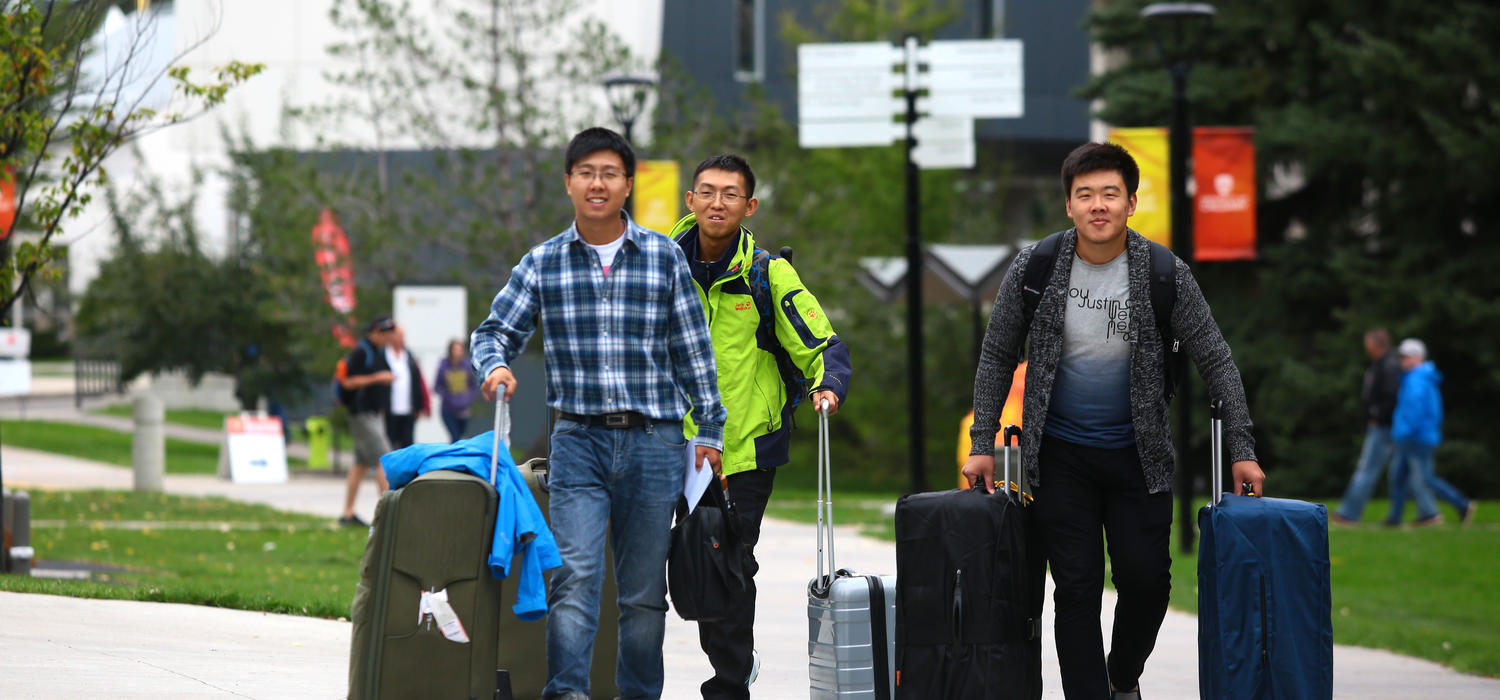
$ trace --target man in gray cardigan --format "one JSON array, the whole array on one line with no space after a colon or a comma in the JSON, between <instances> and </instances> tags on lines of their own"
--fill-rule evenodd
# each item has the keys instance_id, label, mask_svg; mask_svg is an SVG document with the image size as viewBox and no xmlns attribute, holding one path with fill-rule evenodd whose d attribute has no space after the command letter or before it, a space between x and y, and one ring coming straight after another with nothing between
<instances>
[{"instance_id":1,"label":"man in gray cardigan","mask_svg":"<svg viewBox=\"0 0 1500 700\"><path fill-rule=\"evenodd\" d=\"M1264 477L1256 459L1244 389L1231 353L1189 268L1174 257L1176 300L1169 322L1173 338L1163 342L1151 305L1151 242L1126 227L1134 211L1140 171L1132 157L1119 145L1087 143L1072 151L1062 166L1066 210L1076 227L1062 233L1051 272L1038 300L1030 328L1024 325L1023 281L1034 246L1021 251L1005 277L988 325L975 382L971 455L962 470L968 480L994 487L994 433L1014 370L1029 339L1029 363L1024 394L1022 460L1035 497L1034 522L1055 583L1056 643L1066 697L1139 699L1138 681L1164 618L1170 591L1171 486L1175 460L1169 434L1164 349L1175 342L1195 362L1213 398L1224 401L1225 438L1236 492L1245 481L1261 494ZM1105 553L1100 531L1106 535L1117 602L1110 655L1105 658L1100 621Z\"/></svg>"}]
</instances>

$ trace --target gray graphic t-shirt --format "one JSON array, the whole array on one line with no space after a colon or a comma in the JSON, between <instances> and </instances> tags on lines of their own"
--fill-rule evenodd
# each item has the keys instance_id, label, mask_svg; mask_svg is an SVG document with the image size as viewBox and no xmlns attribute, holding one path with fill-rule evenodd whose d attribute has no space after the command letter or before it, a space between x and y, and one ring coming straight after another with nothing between
<instances>
[{"instance_id":1,"label":"gray graphic t-shirt","mask_svg":"<svg viewBox=\"0 0 1500 700\"><path fill-rule=\"evenodd\" d=\"M1111 261L1098 265L1089 263L1074 255L1066 307L1063 352L1044 430L1045 434L1074 443L1103 448L1120 448L1132 445L1135 441L1129 398L1129 371L1132 343L1129 335L1131 306L1129 296L1127 254L1123 251Z\"/></svg>"}]
</instances>

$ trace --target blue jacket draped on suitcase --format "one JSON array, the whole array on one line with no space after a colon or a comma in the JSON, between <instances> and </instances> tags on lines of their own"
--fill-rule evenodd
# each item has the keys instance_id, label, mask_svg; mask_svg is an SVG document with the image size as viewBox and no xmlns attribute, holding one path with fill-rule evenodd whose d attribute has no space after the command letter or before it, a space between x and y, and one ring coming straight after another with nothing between
<instances>
[{"instance_id":1,"label":"blue jacket draped on suitcase","mask_svg":"<svg viewBox=\"0 0 1500 700\"><path fill-rule=\"evenodd\" d=\"M498 506L492 549L488 562L492 575L502 579L509 577L511 561L519 546L522 556L517 602L512 611L522 620L536 620L546 615L546 586L541 572L561 566L561 560L554 538L536 502L508 452L502 449L498 454L497 477ZM400 488L419 475L436 470L466 471L488 481L494 433L486 432L451 444L420 443L383 455L381 461L391 488Z\"/></svg>"}]
</instances>

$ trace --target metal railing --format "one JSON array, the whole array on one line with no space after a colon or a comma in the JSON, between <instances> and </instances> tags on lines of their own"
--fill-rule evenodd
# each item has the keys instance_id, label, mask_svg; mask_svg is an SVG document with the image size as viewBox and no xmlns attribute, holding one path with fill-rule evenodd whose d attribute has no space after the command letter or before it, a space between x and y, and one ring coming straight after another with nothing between
<instances>
[{"instance_id":1,"label":"metal railing","mask_svg":"<svg viewBox=\"0 0 1500 700\"><path fill-rule=\"evenodd\" d=\"M105 359L81 357L75 357L74 362L75 386L75 407L82 409L84 398L122 393L123 387L120 378L120 367L117 361Z\"/></svg>"}]
</instances>

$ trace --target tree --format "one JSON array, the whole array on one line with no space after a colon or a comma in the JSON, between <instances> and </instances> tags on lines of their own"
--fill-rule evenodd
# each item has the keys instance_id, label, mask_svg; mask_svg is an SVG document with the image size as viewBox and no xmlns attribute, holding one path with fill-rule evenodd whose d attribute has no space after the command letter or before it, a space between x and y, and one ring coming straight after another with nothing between
<instances>
[{"instance_id":1,"label":"tree","mask_svg":"<svg viewBox=\"0 0 1500 700\"><path fill-rule=\"evenodd\" d=\"M120 147L135 138L189 118L223 101L229 89L258 72L261 66L233 62L218 68L210 82L193 83L185 67L150 67L145 48L153 39L154 11L139 14L115 55L108 58L103 75L86 75L83 69L93 45L92 40L112 4L101 2L44 2L36 0L0 0L0 175L13 174L17 216L0 234L0 317L25 291L32 278L57 256L50 242L92 197L91 190L107 181L103 162ZM162 111L147 102L151 87L166 80L172 84L175 100ZM16 230L35 231L36 239L16 243Z\"/></svg>"},{"instance_id":2,"label":"tree","mask_svg":"<svg viewBox=\"0 0 1500 700\"><path fill-rule=\"evenodd\" d=\"M308 263L291 258L297 251L274 236L252 235L232 240L225 256L216 258L204 252L192 213L201 178L196 176L187 196L173 201L156 178L144 178L136 194L123 198L110 189L108 201L118 241L115 256L104 263L82 298L76 320L81 335L114 348L124 382L142 374L181 369L193 383L211 371L236 376L236 394L247 409L252 409L261 395L269 394L284 400L301 398L332 369L332 358L320 366L305 362L304 328L311 325L327 329L334 317L329 307L287 294L298 288L286 280Z\"/></svg>"},{"instance_id":3,"label":"tree","mask_svg":"<svg viewBox=\"0 0 1500 700\"><path fill-rule=\"evenodd\" d=\"M461 280L477 298L488 299L503 281L504 273L534 244L558 232L569 218L568 200L556 196L562 175L559 148L577 131L596 122L604 94L598 80L609 72L634 66L623 43L597 20L580 18L578 0L437 0L421 12L394 0L338 0L329 14L346 38L328 48L350 68L327 76L339 88L326 104L300 106L291 112L297 124L319 132L333 151L323 160L321 189L352 235L361 290L386 294L394 284L432 279Z\"/></svg>"},{"instance_id":4,"label":"tree","mask_svg":"<svg viewBox=\"0 0 1500 700\"><path fill-rule=\"evenodd\" d=\"M1500 343L1493 342L1500 312L1490 301L1500 293L1500 278L1487 272L1500 260L1500 226L1486 211L1500 194L1500 183L1485 171L1500 153L1500 66L1490 59L1500 35L1500 10L1493 3L1465 0L1435 5L1414 0L1369 4L1276 0L1265 4L1221 3L1213 28L1205 33L1190 85L1195 124L1253 124L1256 134L1262 197L1259 213L1260 263L1202 264L1197 271L1246 377L1262 452L1278 492L1330 495L1342 489L1357 452L1362 419L1358 404L1362 332L1371 325L1387 325L1397 337L1422 336L1448 380L1444 385L1448 441L1438 455L1444 471L1470 493L1500 493L1500 480L1488 466L1500 439L1489 427L1492 399L1500 390ZM1138 12L1144 2L1130 1L1092 13L1089 23L1098 42L1127 53L1125 64L1092 80L1083 93L1104 102L1100 117L1118 126L1164 124L1169 106L1169 86Z\"/></svg>"}]
</instances>

